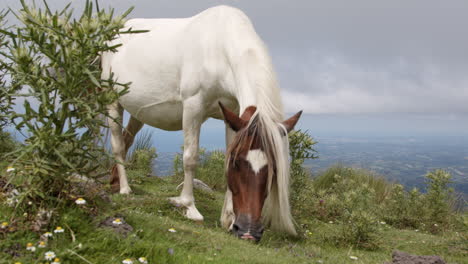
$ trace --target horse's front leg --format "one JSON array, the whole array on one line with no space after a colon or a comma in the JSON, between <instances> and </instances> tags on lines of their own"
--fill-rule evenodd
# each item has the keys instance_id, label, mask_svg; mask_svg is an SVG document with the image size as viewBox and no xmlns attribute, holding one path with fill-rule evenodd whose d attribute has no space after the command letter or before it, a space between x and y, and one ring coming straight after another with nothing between
<instances>
[{"instance_id":1,"label":"horse's front leg","mask_svg":"<svg viewBox=\"0 0 468 264\"><path fill-rule=\"evenodd\" d=\"M228 186L227 188L225 198L221 214L220 220L223 227L229 230L231 230L235 220L235 216L233 208L232 193L229 188ZM226 143L226 156L230 145L235 135L235 133L226 123L226 135L225 139Z\"/></svg>"},{"instance_id":2,"label":"horse's front leg","mask_svg":"<svg viewBox=\"0 0 468 264\"><path fill-rule=\"evenodd\" d=\"M170 201L177 206L183 206L187 209L186 214L187 218L197 221L203 221L203 217L197 209L195 203L193 192L193 180L194 178L198 160L199 142L200 128L203 121L204 121L203 114L200 103L194 99L192 100L188 100L184 101L183 120L184 144L183 162L184 170L184 182L181 194L177 197L170 198Z\"/></svg>"}]
</instances>

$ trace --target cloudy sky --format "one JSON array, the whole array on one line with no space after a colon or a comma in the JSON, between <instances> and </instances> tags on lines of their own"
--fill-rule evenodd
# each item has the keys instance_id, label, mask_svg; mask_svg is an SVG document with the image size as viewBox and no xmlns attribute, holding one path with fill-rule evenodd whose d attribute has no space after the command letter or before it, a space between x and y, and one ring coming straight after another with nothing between
<instances>
[{"instance_id":1,"label":"cloudy sky","mask_svg":"<svg viewBox=\"0 0 468 264\"><path fill-rule=\"evenodd\" d=\"M466 29L468 22L468 0L441 1L437 0L393 0L389 1L365 0L342 1L308 0L287 1L271 0L252 1L172 0L100 0L101 6L113 5L119 13L131 6L136 6L130 17L189 17L211 6L226 4L240 8L250 17L258 33L268 46L280 81L287 113L302 109L315 118L319 125L340 126L326 122L330 117L376 119L363 121L363 125L370 127L370 122L387 118L392 126L419 128L428 124L445 125L458 132L468 132L468 35ZM0 0L1 4L17 9L19 0ZM58 8L70 0L49 0L49 5ZM79 11L83 0L73 0L73 4Z\"/></svg>"}]
</instances>

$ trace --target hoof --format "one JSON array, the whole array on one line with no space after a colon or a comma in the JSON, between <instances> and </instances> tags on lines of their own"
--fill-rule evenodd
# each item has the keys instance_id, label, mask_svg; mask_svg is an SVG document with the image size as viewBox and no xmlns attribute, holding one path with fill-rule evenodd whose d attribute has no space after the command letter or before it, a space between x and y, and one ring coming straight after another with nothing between
<instances>
[{"instance_id":1,"label":"hoof","mask_svg":"<svg viewBox=\"0 0 468 264\"><path fill-rule=\"evenodd\" d=\"M120 189L120 194L130 194L132 192L130 188L131 187L125 187Z\"/></svg>"},{"instance_id":2,"label":"hoof","mask_svg":"<svg viewBox=\"0 0 468 264\"><path fill-rule=\"evenodd\" d=\"M194 202L180 197L171 197L173 198L169 198L169 202L175 206L178 207L183 207L186 209L185 213L185 217L196 222L202 222L204 218L203 217L199 212L195 206Z\"/></svg>"}]
</instances>

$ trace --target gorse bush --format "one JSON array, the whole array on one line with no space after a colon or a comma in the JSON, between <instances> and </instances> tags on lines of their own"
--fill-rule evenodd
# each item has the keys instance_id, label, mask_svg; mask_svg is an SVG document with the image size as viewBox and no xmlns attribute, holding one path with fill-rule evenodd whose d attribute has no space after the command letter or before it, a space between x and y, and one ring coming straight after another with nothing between
<instances>
[{"instance_id":1,"label":"gorse bush","mask_svg":"<svg viewBox=\"0 0 468 264\"><path fill-rule=\"evenodd\" d=\"M125 18L130 10L121 16L114 17L112 9L108 12L93 7L92 3L88 0L82 14L75 19L69 6L60 11L51 11L45 1L45 9L30 6L21 1L22 9L15 14L19 21L18 26L0 31L5 39L6 50L2 50L2 54L10 63L4 64L4 68L11 78L11 83L4 92L9 100L20 97L24 103L24 113L7 113L7 118L11 119L17 130L27 134L26 142L16 150L16 158L10 162L17 169L9 175L10 180L18 185L20 192L16 213L21 213L42 207L54 208L64 204L68 199L72 199L72 179L79 175L90 177L98 177L97 170L106 152L95 140L101 137L101 129L105 124L102 117L107 115L106 106L114 102L126 92L128 85L117 83L111 78L102 81L99 58L100 53L115 51L118 45L110 47L108 43L120 34L132 32L119 32L123 27ZM21 206L31 201L35 206ZM32 217L36 214L26 214Z\"/></svg>"}]
</instances>

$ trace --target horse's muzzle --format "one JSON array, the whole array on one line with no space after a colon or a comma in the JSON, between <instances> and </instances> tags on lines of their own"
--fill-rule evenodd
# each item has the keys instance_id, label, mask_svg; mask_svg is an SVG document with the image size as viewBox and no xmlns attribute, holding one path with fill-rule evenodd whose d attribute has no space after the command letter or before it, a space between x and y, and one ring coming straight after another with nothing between
<instances>
[{"instance_id":1,"label":"horse's muzzle","mask_svg":"<svg viewBox=\"0 0 468 264\"><path fill-rule=\"evenodd\" d=\"M261 240L264 230L263 225L260 223L252 223L239 221L235 221L237 222L233 224L232 231L232 233L238 237L244 240L248 240L258 242Z\"/></svg>"}]
</instances>

